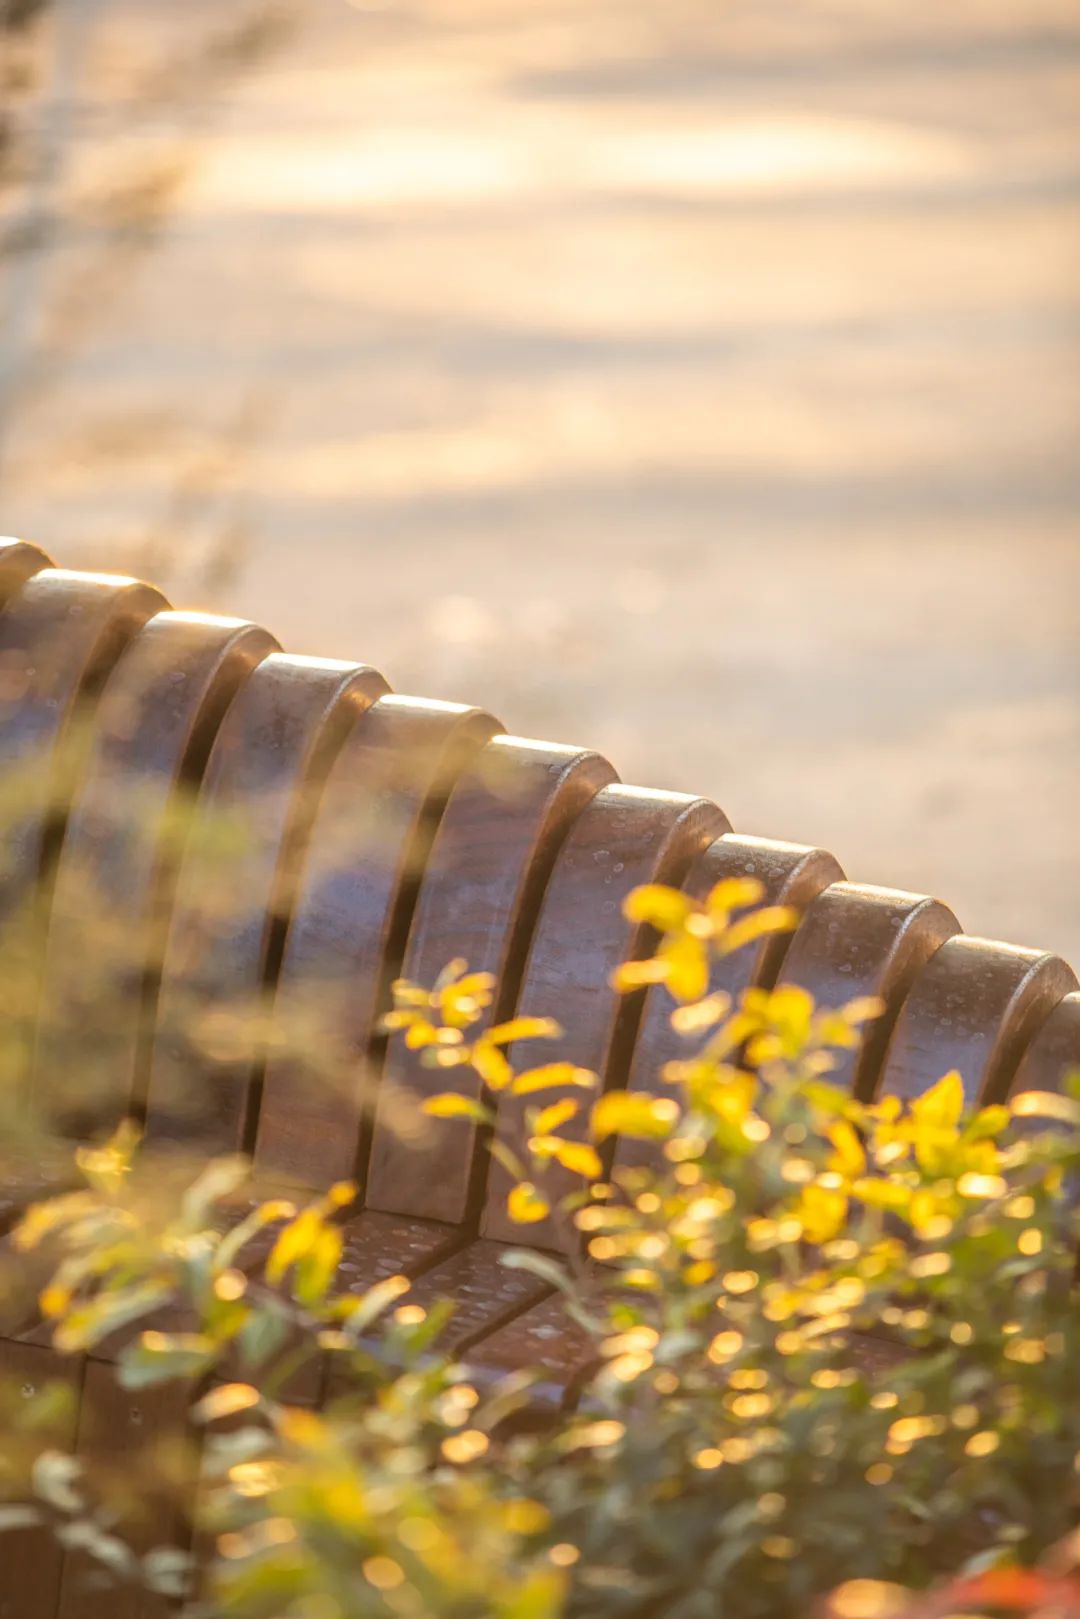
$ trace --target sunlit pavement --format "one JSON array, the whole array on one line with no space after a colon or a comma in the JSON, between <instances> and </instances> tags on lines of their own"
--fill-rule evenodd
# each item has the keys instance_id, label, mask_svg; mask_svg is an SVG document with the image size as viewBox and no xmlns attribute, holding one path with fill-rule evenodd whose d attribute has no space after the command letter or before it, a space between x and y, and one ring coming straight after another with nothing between
<instances>
[{"instance_id":1,"label":"sunlit pavement","mask_svg":"<svg viewBox=\"0 0 1080 1619\"><path fill-rule=\"evenodd\" d=\"M740 829L825 843L857 877L942 893L969 930L1058 948L1080 963L1080 19L1073 4L723 3L719 0L430 0L370 5L298 0L285 15L237 1L97 0L68 164L51 204L64 222L26 303L0 527L39 539L67 562L152 572L180 604L240 612L268 623L290 647L374 661L400 690L486 703L514 730L593 744L611 755L626 779L714 794ZM28 195L16 185L2 195L0 226L16 229Z\"/></svg>"}]
</instances>

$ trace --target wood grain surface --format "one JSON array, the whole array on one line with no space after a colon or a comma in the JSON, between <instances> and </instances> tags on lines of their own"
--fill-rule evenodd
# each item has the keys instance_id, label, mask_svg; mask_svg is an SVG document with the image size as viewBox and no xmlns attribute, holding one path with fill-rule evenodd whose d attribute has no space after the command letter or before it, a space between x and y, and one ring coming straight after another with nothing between
<instances>
[{"instance_id":1,"label":"wood grain surface","mask_svg":"<svg viewBox=\"0 0 1080 1619\"><path fill-rule=\"evenodd\" d=\"M47 568L30 576L0 616L0 759L8 801L5 817L5 859L0 881L0 951L0 1018L8 1032L12 1085L25 1088L29 1078L41 989L42 961L56 859L63 837L66 814L85 752L87 721L100 686L142 626L168 604L159 591L130 579Z\"/></svg>"},{"instance_id":2,"label":"wood grain surface","mask_svg":"<svg viewBox=\"0 0 1080 1619\"><path fill-rule=\"evenodd\" d=\"M0 612L29 578L45 568L53 566L52 559L43 551L31 543L12 538L0 538Z\"/></svg>"},{"instance_id":3,"label":"wood grain surface","mask_svg":"<svg viewBox=\"0 0 1080 1619\"><path fill-rule=\"evenodd\" d=\"M256 1170L319 1187L363 1173L370 1114L379 1081L386 1041L379 1031L379 1018L390 1006L390 983L398 977L416 897L448 795L499 726L481 710L387 695L362 716L330 768L311 830L306 859L299 877L273 1005L279 1039L272 1039L263 1088L255 1151Z\"/></svg>"},{"instance_id":4,"label":"wood grain surface","mask_svg":"<svg viewBox=\"0 0 1080 1619\"><path fill-rule=\"evenodd\" d=\"M256 665L278 647L269 633L244 621L182 612L160 612L141 629L104 685L94 713L85 762L72 800L56 874L48 930L34 1076L35 1096L52 1121L75 1133L100 1128L143 1104L160 972L175 885L181 817L187 820L224 712ZM79 1060L73 1077L72 1051L77 1041Z\"/></svg>"},{"instance_id":5,"label":"wood grain surface","mask_svg":"<svg viewBox=\"0 0 1080 1619\"><path fill-rule=\"evenodd\" d=\"M115 1531L140 1555L156 1546L185 1546L189 1533L182 1504L195 1486L193 1436L187 1435L191 1387L183 1380L133 1392L119 1386L113 1366L91 1359L85 1367L75 1452L90 1477L106 1482L122 1511ZM109 1579L85 1552L68 1551L63 1564L57 1619L164 1619L176 1605L144 1589Z\"/></svg>"},{"instance_id":6,"label":"wood grain surface","mask_svg":"<svg viewBox=\"0 0 1080 1619\"><path fill-rule=\"evenodd\" d=\"M273 653L258 665L227 713L212 750L176 886L175 901L163 966L147 1108L147 1135L188 1137L220 1152L250 1147L265 1048L265 994L275 979L300 867L321 792L333 761L358 717L387 690L381 675L365 666ZM221 1016L207 1037L206 1020L217 1007Z\"/></svg>"},{"instance_id":7,"label":"wood grain surface","mask_svg":"<svg viewBox=\"0 0 1080 1619\"><path fill-rule=\"evenodd\" d=\"M825 890L808 907L786 953L779 980L808 989L819 1007L836 1008L863 996L880 997L886 1004L882 1015L864 1026L862 1036L853 1050L836 1052L830 1082L864 1095L872 1091L893 1023L920 969L943 943L960 930L955 917L941 902L922 896L868 885L837 882Z\"/></svg>"},{"instance_id":8,"label":"wood grain surface","mask_svg":"<svg viewBox=\"0 0 1080 1619\"><path fill-rule=\"evenodd\" d=\"M1080 993L1071 993L1060 1001L1034 1036L1022 1055L1011 1085L1011 1094L1016 1095L1028 1090L1061 1091L1069 1072L1080 1073Z\"/></svg>"},{"instance_id":9,"label":"wood grain surface","mask_svg":"<svg viewBox=\"0 0 1080 1619\"><path fill-rule=\"evenodd\" d=\"M969 1105L983 1105L1005 1099L1023 1050L1060 1001L1077 987L1076 975L1059 957L961 935L946 941L924 966L900 1010L882 1068L880 1092L912 1100L952 1069L960 1072Z\"/></svg>"},{"instance_id":10,"label":"wood grain surface","mask_svg":"<svg viewBox=\"0 0 1080 1619\"><path fill-rule=\"evenodd\" d=\"M496 981L493 1005L481 1028L511 1017L517 1006L525 958L554 863L570 831L599 792L615 779L611 765L592 752L505 736L493 739L451 795L423 875L402 969L404 977L429 987L450 960L461 959L473 971L491 973ZM421 1120L417 1108L424 1097L447 1088L447 1076L425 1066L397 1035L389 1043L384 1079L395 1104L376 1113L366 1197L370 1207L458 1222L476 1214L487 1157L475 1127L467 1120ZM478 1077L469 1069L456 1069L453 1087L478 1098L482 1091ZM403 1128L410 1103L415 1123L411 1141Z\"/></svg>"},{"instance_id":11,"label":"wood grain surface","mask_svg":"<svg viewBox=\"0 0 1080 1619\"><path fill-rule=\"evenodd\" d=\"M618 786L603 788L575 824L552 870L530 949L518 1008L523 1015L555 1017L563 1030L558 1039L510 1051L516 1067L565 1060L598 1074L600 1088L626 1085L642 1003L641 993L619 994L610 981L617 966L650 952L650 930L623 915L623 901L634 888L648 882L681 884L692 861L728 827L723 813L707 800ZM483 1236L510 1242L521 1234L505 1207L512 1180L504 1166L492 1161L481 1226ZM496 1130L499 1141L528 1165L529 1116L537 1098L516 1098L500 1094ZM565 1140L585 1139L590 1093L564 1086L545 1090L539 1099L546 1106L566 1097L583 1104L578 1115L559 1128ZM530 1227L529 1239L538 1246L561 1246L574 1239L552 1215ZM545 1194L552 1203L581 1182L554 1162L543 1179Z\"/></svg>"},{"instance_id":12,"label":"wood grain surface","mask_svg":"<svg viewBox=\"0 0 1080 1619\"><path fill-rule=\"evenodd\" d=\"M5 1533L0 1542L0 1616L4 1619L56 1619L64 1556L51 1526L18 1529ZM78 1402L84 1366L76 1357L60 1358L47 1348L0 1339L0 1378L11 1397L33 1399L48 1385L63 1385L68 1397L55 1422L40 1435L41 1449L54 1448L69 1454L76 1440Z\"/></svg>"}]
</instances>

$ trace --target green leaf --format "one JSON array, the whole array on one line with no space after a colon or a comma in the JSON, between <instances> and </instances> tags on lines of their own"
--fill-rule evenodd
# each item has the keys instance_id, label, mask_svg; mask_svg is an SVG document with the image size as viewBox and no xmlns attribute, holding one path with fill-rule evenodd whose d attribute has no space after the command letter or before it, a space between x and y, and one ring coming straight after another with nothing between
<instances>
[{"instance_id":1,"label":"green leaf","mask_svg":"<svg viewBox=\"0 0 1080 1619\"><path fill-rule=\"evenodd\" d=\"M500 1263L507 1268L514 1270L523 1270L531 1273L565 1294L569 1294L573 1288L573 1280L565 1266L555 1260L535 1251L514 1249L501 1256Z\"/></svg>"},{"instance_id":2,"label":"green leaf","mask_svg":"<svg viewBox=\"0 0 1080 1619\"><path fill-rule=\"evenodd\" d=\"M366 1329L379 1315L407 1293L410 1285L408 1279L401 1275L396 1275L375 1284L359 1298L354 1309L350 1313L345 1324L350 1335L356 1337Z\"/></svg>"},{"instance_id":3,"label":"green leaf","mask_svg":"<svg viewBox=\"0 0 1080 1619\"><path fill-rule=\"evenodd\" d=\"M171 1547L164 1546L153 1549L144 1556L142 1562L143 1578L149 1589L161 1595L172 1598L180 1598L186 1595L190 1588L194 1570L194 1562L190 1553Z\"/></svg>"},{"instance_id":4,"label":"green leaf","mask_svg":"<svg viewBox=\"0 0 1080 1619\"><path fill-rule=\"evenodd\" d=\"M7 1531L36 1526L43 1521L43 1516L36 1508L26 1505L0 1505L0 1534Z\"/></svg>"},{"instance_id":5,"label":"green leaf","mask_svg":"<svg viewBox=\"0 0 1080 1619\"><path fill-rule=\"evenodd\" d=\"M245 1369L257 1369L266 1364L281 1347L288 1333L289 1323L285 1314L270 1306L264 1306L252 1312L238 1336L238 1345L242 1363Z\"/></svg>"},{"instance_id":6,"label":"green leaf","mask_svg":"<svg viewBox=\"0 0 1080 1619\"><path fill-rule=\"evenodd\" d=\"M55 1531L58 1541L69 1550L81 1550L112 1573L127 1578L135 1571L135 1558L130 1548L118 1537L105 1531L100 1525L88 1519L64 1524Z\"/></svg>"},{"instance_id":7,"label":"green leaf","mask_svg":"<svg viewBox=\"0 0 1080 1619\"><path fill-rule=\"evenodd\" d=\"M81 1466L75 1457L53 1450L46 1450L35 1459L31 1472L31 1482L34 1493L48 1504L65 1513L72 1513L82 1510L86 1503L74 1487L75 1481L81 1477Z\"/></svg>"},{"instance_id":8,"label":"green leaf","mask_svg":"<svg viewBox=\"0 0 1080 1619\"><path fill-rule=\"evenodd\" d=\"M231 1268L244 1247L267 1226L294 1217L296 1212L294 1203L286 1199L271 1199L258 1204L221 1239L213 1253L214 1265L219 1272Z\"/></svg>"},{"instance_id":9,"label":"green leaf","mask_svg":"<svg viewBox=\"0 0 1080 1619\"><path fill-rule=\"evenodd\" d=\"M56 1327L53 1338L56 1347L66 1353L76 1352L93 1346L116 1331L152 1313L172 1298L172 1289L164 1283L142 1283L126 1289L118 1288L104 1292L90 1302L70 1312Z\"/></svg>"},{"instance_id":10,"label":"green leaf","mask_svg":"<svg viewBox=\"0 0 1080 1619\"><path fill-rule=\"evenodd\" d=\"M149 1331L122 1352L119 1364L119 1380L125 1388L134 1389L153 1386L166 1381L195 1377L210 1369L216 1358L219 1348L212 1340L198 1334L182 1334L168 1335Z\"/></svg>"},{"instance_id":11,"label":"green leaf","mask_svg":"<svg viewBox=\"0 0 1080 1619\"><path fill-rule=\"evenodd\" d=\"M1014 1117L1037 1117L1054 1119L1075 1126L1080 1125L1080 1102L1059 1094L1037 1091L1029 1091L1018 1094L1011 1100L1010 1109Z\"/></svg>"},{"instance_id":12,"label":"green leaf","mask_svg":"<svg viewBox=\"0 0 1080 1619\"><path fill-rule=\"evenodd\" d=\"M209 1210L237 1189L250 1174L250 1165L247 1159L239 1155L219 1157L211 1161L187 1190L183 1198L182 1215L187 1224L196 1227L204 1221Z\"/></svg>"}]
</instances>

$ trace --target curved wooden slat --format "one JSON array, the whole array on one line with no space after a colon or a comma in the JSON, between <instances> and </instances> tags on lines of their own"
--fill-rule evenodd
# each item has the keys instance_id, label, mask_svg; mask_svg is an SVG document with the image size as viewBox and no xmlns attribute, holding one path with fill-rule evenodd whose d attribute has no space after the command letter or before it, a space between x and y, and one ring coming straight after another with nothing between
<instances>
[{"instance_id":1,"label":"curved wooden slat","mask_svg":"<svg viewBox=\"0 0 1080 1619\"><path fill-rule=\"evenodd\" d=\"M35 1092L56 1122L89 1130L142 1103L157 984L171 906L181 814L187 816L225 710L256 665L279 647L267 632L245 621L193 613L160 612L145 625L105 684L96 708L87 756L70 812L54 885L35 1064ZM73 1042L78 1041L79 1062L72 1064Z\"/></svg>"},{"instance_id":2,"label":"curved wooden slat","mask_svg":"<svg viewBox=\"0 0 1080 1619\"><path fill-rule=\"evenodd\" d=\"M1080 993L1070 993L1059 1002L1034 1035L1021 1057L1010 1087L1010 1094L1014 1096L1026 1091L1060 1091L1068 1074L1072 1071L1080 1072Z\"/></svg>"},{"instance_id":3,"label":"curved wooden slat","mask_svg":"<svg viewBox=\"0 0 1080 1619\"><path fill-rule=\"evenodd\" d=\"M378 1018L387 1009L390 983L398 975L417 890L446 799L457 778L499 728L496 721L480 710L387 695L360 719L330 770L312 828L278 979L275 1012L280 1033L267 1062L255 1150L256 1172L318 1186L354 1176L361 1167L364 1114L372 1102L385 1041L378 1033Z\"/></svg>"},{"instance_id":4,"label":"curved wooden slat","mask_svg":"<svg viewBox=\"0 0 1080 1619\"><path fill-rule=\"evenodd\" d=\"M265 987L275 976L302 858L320 794L333 761L358 717L387 692L383 677L368 667L273 653L258 665L229 709L213 746L176 886L175 906L164 958L148 1096L147 1133L152 1138L186 1138L218 1152L248 1147L265 1043L263 1025Z\"/></svg>"},{"instance_id":5,"label":"curved wooden slat","mask_svg":"<svg viewBox=\"0 0 1080 1619\"><path fill-rule=\"evenodd\" d=\"M692 861L728 827L722 811L706 800L614 785L601 791L575 824L553 869L532 941L519 1002L521 1014L556 1017L564 1032L559 1039L510 1053L517 1066L561 1060L598 1072L602 1087L625 1085L642 1005L641 994L621 995L610 984L611 973L622 963L648 951L649 930L623 916L623 900L640 883L681 884ZM504 1166L492 1162L481 1228L484 1236L511 1242L519 1233L505 1207L511 1180ZM504 1148L526 1158L527 1112L537 1099L514 1098L503 1092L499 1099L497 1135ZM539 1246L558 1246L574 1239L550 1216L530 1227L530 1239ZM553 1202L579 1182L560 1166L552 1164L544 1187ZM584 1139L588 1108L559 1128L565 1139ZM544 1106L566 1097L581 1103L583 1092L565 1087L543 1092Z\"/></svg>"},{"instance_id":6,"label":"curved wooden slat","mask_svg":"<svg viewBox=\"0 0 1080 1619\"><path fill-rule=\"evenodd\" d=\"M150 617L169 605L158 591L135 580L46 568L30 577L0 618L0 761L10 782L13 771L21 770L20 788L27 797L10 811L3 889L8 899L12 882L38 880L51 820L62 814L74 771L72 735L81 704L93 697L129 642Z\"/></svg>"},{"instance_id":7,"label":"curved wooden slat","mask_svg":"<svg viewBox=\"0 0 1080 1619\"><path fill-rule=\"evenodd\" d=\"M822 891L845 876L837 861L824 850L726 832L698 857L690 869L682 888L696 900L703 901L718 882L731 878L751 877L762 885L761 905L791 907L801 912ZM678 1089L662 1078L663 1066L693 1050L672 1028L670 1018L676 1003L666 988L658 985L647 990L627 1088L678 1099ZM711 964L709 993L726 992L735 1004L746 987L774 985L791 935L785 933L773 935ZM619 1140L615 1147L615 1164L639 1166L659 1162L660 1148L644 1141Z\"/></svg>"},{"instance_id":8,"label":"curved wooden slat","mask_svg":"<svg viewBox=\"0 0 1080 1619\"><path fill-rule=\"evenodd\" d=\"M0 1019L7 1028L15 1067L28 1076L34 1044L44 937L49 911L55 860L62 842L66 810L84 753L86 721L99 688L136 633L156 613L169 605L158 591L135 580L45 568L28 579L0 617L0 767L3 771L5 837L0 882L0 925L3 931L3 970L0 974Z\"/></svg>"},{"instance_id":9,"label":"curved wooden slat","mask_svg":"<svg viewBox=\"0 0 1080 1619\"><path fill-rule=\"evenodd\" d=\"M885 888L837 882L820 894L808 907L785 956L779 980L806 988L821 1008L838 1008L857 997L874 996L885 1001L885 1014L864 1026L863 1036L856 1048L838 1053L830 1081L863 1097L873 1091L893 1023L919 971L947 939L959 932L959 924L949 908L931 898Z\"/></svg>"},{"instance_id":10,"label":"curved wooden slat","mask_svg":"<svg viewBox=\"0 0 1080 1619\"><path fill-rule=\"evenodd\" d=\"M599 790L613 780L612 768L596 754L502 736L492 739L451 795L427 861L402 969L415 982L431 984L449 960L465 959L473 970L491 972L497 981L489 1023L509 1018L516 1005L525 954L551 868L570 827ZM486 1163L476 1131L468 1123L430 1120L428 1131L415 1129L420 1097L442 1087L444 1076L425 1068L397 1036L390 1043L381 1109L376 1121L367 1189L369 1207L345 1226L352 1289L361 1290L375 1278L362 1250L371 1221L382 1220L380 1244L402 1262L393 1267L418 1279L409 1300L427 1307L448 1296L459 1306L443 1341L448 1344L481 1335L545 1292L545 1284L500 1266L504 1245L479 1238L459 1247L475 1216L476 1197ZM458 1069L454 1083L480 1091L475 1075ZM428 1251L421 1253L410 1231L424 1229ZM414 1140L407 1135L407 1122L414 1120Z\"/></svg>"},{"instance_id":11,"label":"curved wooden slat","mask_svg":"<svg viewBox=\"0 0 1080 1619\"><path fill-rule=\"evenodd\" d=\"M26 581L42 570L53 566L52 559L34 544L3 536L0 540L0 612L17 593Z\"/></svg>"},{"instance_id":12,"label":"curved wooden slat","mask_svg":"<svg viewBox=\"0 0 1080 1619\"><path fill-rule=\"evenodd\" d=\"M926 1091L949 1070L960 1071L968 1104L983 1105L1003 1099L1025 1045L1056 1004L1077 987L1076 975L1059 957L962 935L947 940L922 969L899 1013L882 1068L881 1092L909 1099Z\"/></svg>"},{"instance_id":13,"label":"curved wooden slat","mask_svg":"<svg viewBox=\"0 0 1080 1619\"><path fill-rule=\"evenodd\" d=\"M429 986L450 960L463 959L473 971L493 973L497 986L489 1024L510 1018L516 1006L525 954L555 858L570 828L599 792L615 779L611 765L594 753L503 736L491 741L451 794L423 875L402 969L404 977ZM417 1110L420 1099L446 1087L446 1075L425 1067L399 1036L389 1042L383 1085L395 1103L380 1102L375 1121L366 1195L369 1207L453 1222L465 1221L474 1210L485 1159L469 1121L433 1121L411 1142L403 1138L402 1120ZM453 1074L454 1086L479 1097L480 1083L470 1070L458 1069Z\"/></svg>"}]
</instances>

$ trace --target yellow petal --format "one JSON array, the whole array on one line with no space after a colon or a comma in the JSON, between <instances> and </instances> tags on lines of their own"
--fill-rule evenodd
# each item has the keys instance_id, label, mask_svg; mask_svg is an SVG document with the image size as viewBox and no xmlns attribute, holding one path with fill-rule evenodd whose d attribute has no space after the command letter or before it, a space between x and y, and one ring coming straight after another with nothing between
<instances>
[{"instance_id":1,"label":"yellow petal","mask_svg":"<svg viewBox=\"0 0 1080 1619\"><path fill-rule=\"evenodd\" d=\"M670 1019L673 1030L682 1035L690 1035L714 1026L726 1017L731 1007L731 996L725 992L719 991L707 997L688 1005L679 1006L674 1009Z\"/></svg>"},{"instance_id":2,"label":"yellow petal","mask_svg":"<svg viewBox=\"0 0 1080 1619\"><path fill-rule=\"evenodd\" d=\"M550 1205L531 1182L525 1181L513 1187L508 1196L507 1205L509 1215L515 1223L528 1224L543 1220L550 1212Z\"/></svg>"},{"instance_id":3,"label":"yellow petal","mask_svg":"<svg viewBox=\"0 0 1080 1619\"><path fill-rule=\"evenodd\" d=\"M850 1124L843 1120L838 1122L828 1131L828 1137L835 1149L836 1167L841 1173L850 1178L862 1175L866 1168L866 1155L858 1136Z\"/></svg>"},{"instance_id":4,"label":"yellow petal","mask_svg":"<svg viewBox=\"0 0 1080 1619\"><path fill-rule=\"evenodd\" d=\"M627 994L652 984L662 982L666 979L668 969L666 963L658 957L647 960L626 962L614 969L610 975L611 986L619 993Z\"/></svg>"},{"instance_id":5,"label":"yellow petal","mask_svg":"<svg viewBox=\"0 0 1080 1619\"><path fill-rule=\"evenodd\" d=\"M557 1141L552 1154L562 1166L570 1172L592 1179L599 1178L603 1172L601 1160L593 1147L586 1143L563 1141Z\"/></svg>"},{"instance_id":6,"label":"yellow petal","mask_svg":"<svg viewBox=\"0 0 1080 1619\"><path fill-rule=\"evenodd\" d=\"M549 1134L558 1128L561 1124L574 1117L579 1112L579 1105L577 1101L568 1098L557 1101L542 1109L537 1116L534 1123L534 1130L537 1135Z\"/></svg>"},{"instance_id":7,"label":"yellow petal","mask_svg":"<svg viewBox=\"0 0 1080 1619\"><path fill-rule=\"evenodd\" d=\"M476 1042L471 1052L471 1061L472 1065L481 1078L492 1090L503 1090L513 1077L512 1066L505 1056L491 1040L490 1034Z\"/></svg>"},{"instance_id":8,"label":"yellow petal","mask_svg":"<svg viewBox=\"0 0 1080 1619\"><path fill-rule=\"evenodd\" d=\"M418 1049L438 1042L438 1029L429 1021L420 1017L416 1017L409 1022L406 1028L405 1042L408 1049Z\"/></svg>"},{"instance_id":9,"label":"yellow petal","mask_svg":"<svg viewBox=\"0 0 1080 1619\"><path fill-rule=\"evenodd\" d=\"M532 1094L542 1090L567 1086L589 1089L595 1088L598 1083L597 1074L568 1062L556 1062L525 1071L516 1076L510 1086L511 1094L518 1096Z\"/></svg>"},{"instance_id":10,"label":"yellow petal","mask_svg":"<svg viewBox=\"0 0 1080 1619\"><path fill-rule=\"evenodd\" d=\"M273 1286L281 1281L289 1268L312 1251L317 1243L323 1224L316 1210L306 1208L284 1227L277 1239L266 1264L265 1273L267 1281Z\"/></svg>"},{"instance_id":11,"label":"yellow petal","mask_svg":"<svg viewBox=\"0 0 1080 1619\"><path fill-rule=\"evenodd\" d=\"M678 1104L670 1098L658 1098L639 1093L615 1090L603 1095L594 1105L591 1118L594 1139L603 1140L616 1133L638 1139L662 1139L670 1134L680 1115Z\"/></svg>"},{"instance_id":12,"label":"yellow petal","mask_svg":"<svg viewBox=\"0 0 1080 1619\"><path fill-rule=\"evenodd\" d=\"M693 902L681 891L665 885L648 884L639 886L628 895L623 904L624 915L632 922L651 924L661 932L672 932L682 928L694 907Z\"/></svg>"},{"instance_id":13,"label":"yellow petal","mask_svg":"<svg viewBox=\"0 0 1080 1619\"><path fill-rule=\"evenodd\" d=\"M705 907L710 916L724 915L735 910L758 904L765 892L762 882L754 878L744 877L723 879L715 885L706 898Z\"/></svg>"},{"instance_id":14,"label":"yellow petal","mask_svg":"<svg viewBox=\"0 0 1080 1619\"><path fill-rule=\"evenodd\" d=\"M682 1003L697 1002L707 993L709 980L709 959L706 944L688 933L667 939L661 948L658 958L665 968L664 979L672 995Z\"/></svg>"},{"instance_id":15,"label":"yellow petal","mask_svg":"<svg viewBox=\"0 0 1080 1619\"><path fill-rule=\"evenodd\" d=\"M254 1387L241 1383L229 1383L214 1389L198 1402L192 1413L196 1420L208 1423L219 1420L255 1406L260 1402L261 1396Z\"/></svg>"},{"instance_id":16,"label":"yellow petal","mask_svg":"<svg viewBox=\"0 0 1080 1619\"><path fill-rule=\"evenodd\" d=\"M798 913L790 907L774 906L757 910L724 928L717 941L719 955L726 956L764 937L777 933L790 931L797 925Z\"/></svg>"},{"instance_id":17,"label":"yellow petal","mask_svg":"<svg viewBox=\"0 0 1080 1619\"><path fill-rule=\"evenodd\" d=\"M554 1019L537 1017L518 1017L490 1028L484 1038L494 1044L505 1045L518 1040L538 1038L557 1038L563 1032L560 1026Z\"/></svg>"},{"instance_id":18,"label":"yellow petal","mask_svg":"<svg viewBox=\"0 0 1080 1619\"><path fill-rule=\"evenodd\" d=\"M952 1070L923 1095L912 1102L912 1112L919 1123L953 1130L959 1123L963 1111L965 1099L962 1078L958 1071Z\"/></svg>"},{"instance_id":19,"label":"yellow petal","mask_svg":"<svg viewBox=\"0 0 1080 1619\"><path fill-rule=\"evenodd\" d=\"M488 1109L474 1099L454 1092L446 1092L426 1099L423 1103L423 1112L433 1117L446 1119L460 1117L486 1122L488 1115Z\"/></svg>"}]
</instances>

